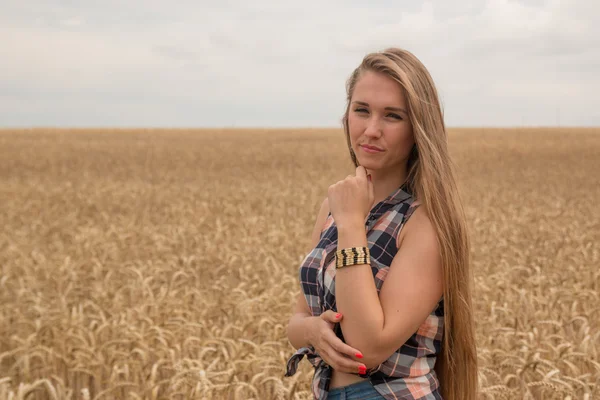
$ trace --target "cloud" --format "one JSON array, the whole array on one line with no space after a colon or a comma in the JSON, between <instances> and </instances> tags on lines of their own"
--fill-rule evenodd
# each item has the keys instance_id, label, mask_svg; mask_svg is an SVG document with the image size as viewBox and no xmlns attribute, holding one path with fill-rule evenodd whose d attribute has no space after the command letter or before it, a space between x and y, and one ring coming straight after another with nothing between
<instances>
[{"instance_id":1,"label":"cloud","mask_svg":"<svg viewBox=\"0 0 600 400\"><path fill-rule=\"evenodd\" d=\"M260 0L250 3L233 0L213 2L182 0L175 7L157 0L81 2L68 5L36 1L26 3L10 2L0 16L0 36L10 39L0 42L0 91L0 119L4 125L72 124L83 125L192 125L197 126L264 125L337 125L344 105L344 86L347 76L367 52L395 45L411 50L427 65L438 85L449 125L488 125L553 124L559 108L563 124L600 124L600 116L592 107L600 82L600 28L592 21L600 6L589 1L510 1L506 0L441 2L375 1L369 3L337 0L300 2ZM24 103L30 105L28 114L23 111ZM77 119L69 110L77 109Z\"/></svg>"}]
</instances>

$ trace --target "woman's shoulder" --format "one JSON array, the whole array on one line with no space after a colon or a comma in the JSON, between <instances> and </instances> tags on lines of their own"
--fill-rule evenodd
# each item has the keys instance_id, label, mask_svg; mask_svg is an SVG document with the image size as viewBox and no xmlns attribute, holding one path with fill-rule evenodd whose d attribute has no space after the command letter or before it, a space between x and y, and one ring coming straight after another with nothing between
<instances>
[{"instance_id":1,"label":"woman's shoulder","mask_svg":"<svg viewBox=\"0 0 600 400\"><path fill-rule=\"evenodd\" d=\"M329 206L328 199L329 198L325 197L321 204L315 220L314 228L311 237L311 244L313 248L316 247L320 240L322 229L326 221L330 211Z\"/></svg>"},{"instance_id":2,"label":"woman's shoulder","mask_svg":"<svg viewBox=\"0 0 600 400\"><path fill-rule=\"evenodd\" d=\"M329 207L329 203L328 198L329 197L325 196L322 202L320 207L319 214L320 215L324 213L324 214L326 218L330 210Z\"/></svg>"},{"instance_id":3,"label":"woman's shoulder","mask_svg":"<svg viewBox=\"0 0 600 400\"><path fill-rule=\"evenodd\" d=\"M421 203L418 201L414 201L410 205L403 217L404 220L401 229L397 238L397 248L399 249L407 235L414 236L418 236L424 240L435 238L437 234L434 226L427 212L425 207L420 207Z\"/></svg>"}]
</instances>

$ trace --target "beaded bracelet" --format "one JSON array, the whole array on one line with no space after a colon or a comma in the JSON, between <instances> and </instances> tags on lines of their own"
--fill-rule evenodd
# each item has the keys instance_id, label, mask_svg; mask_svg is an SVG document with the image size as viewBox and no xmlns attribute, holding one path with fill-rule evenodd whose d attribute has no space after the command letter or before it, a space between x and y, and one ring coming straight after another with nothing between
<instances>
[{"instance_id":1,"label":"beaded bracelet","mask_svg":"<svg viewBox=\"0 0 600 400\"><path fill-rule=\"evenodd\" d=\"M370 252L368 247L354 247L350 248L342 249L336 251L336 267L337 269L353 265L367 264L370 265Z\"/></svg>"}]
</instances>

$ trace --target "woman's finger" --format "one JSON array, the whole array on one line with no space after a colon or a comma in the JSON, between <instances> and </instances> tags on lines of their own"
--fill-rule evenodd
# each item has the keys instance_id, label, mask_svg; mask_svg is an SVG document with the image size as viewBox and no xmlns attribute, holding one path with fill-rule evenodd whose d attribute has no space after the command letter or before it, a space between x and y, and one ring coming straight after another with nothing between
<instances>
[{"instance_id":1,"label":"woman's finger","mask_svg":"<svg viewBox=\"0 0 600 400\"><path fill-rule=\"evenodd\" d=\"M345 356L341 353L337 353L333 348L332 350L327 352L328 357L330 360L329 366L330 365L337 371L348 373L364 373L366 370L366 366L362 363L354 360Z\"/></svg>"},{"instance_id":2,"label":"woman's finger","mask_svg":"<svg viewBox=\"0 0 600 400\"><path fill-rule=\"evenodd\" d=\"M337 323L341 321L342 319L342 315L341 313L337 313L331 310L326 311L320 315L320 318L331 323Z\"/></svg>"},{"instance_id":3,"label":"woman's finger","mask_svg":"<svg viewBox=\"0 0 600 400\"><path fill-rule=\"evenodd\" d=\"M362 359L363 357L362 352L348 345L339 339L332 330L331 334L326 335L325 337L330 347L337 352L348 356L353 359Z\"/></svg>"}]
</instances>

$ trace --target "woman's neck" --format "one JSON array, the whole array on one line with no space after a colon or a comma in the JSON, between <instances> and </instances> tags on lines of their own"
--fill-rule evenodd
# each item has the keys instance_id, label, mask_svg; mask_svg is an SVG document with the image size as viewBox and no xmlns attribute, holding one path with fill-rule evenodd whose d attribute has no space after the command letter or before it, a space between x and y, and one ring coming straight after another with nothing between
<instances>
[{"instance_id":1,"label":"woman's neck","mask_svg":"<svg viewBox=\"0 0 600 400\"><path fill-rule=\"evenodd\" d=\"M371 174L374 192L374 201L373 206L384 200L389 196L399 187L405 182L407 175L405 171L401 171L399 172L397 168L393 171L387 172L379 170L367 170L367 174Z\"/></svg>"}]
</instances>

